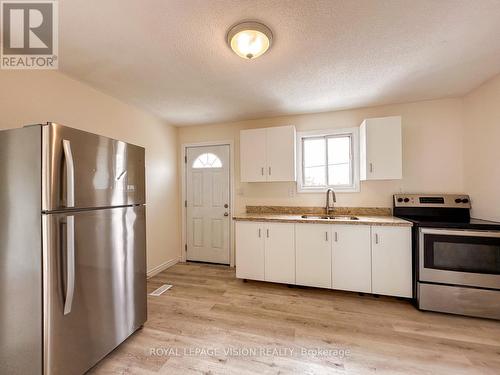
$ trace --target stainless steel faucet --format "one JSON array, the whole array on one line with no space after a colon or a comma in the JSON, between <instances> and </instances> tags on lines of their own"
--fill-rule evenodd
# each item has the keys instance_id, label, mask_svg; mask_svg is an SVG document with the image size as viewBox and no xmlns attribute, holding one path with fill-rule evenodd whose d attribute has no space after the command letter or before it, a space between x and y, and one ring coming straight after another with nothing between
<instances>
[{"instance_id":1,"label":"stainless steel faucet","mask_svg":"<svg viewBox=\"0 0 500 375\"><path fill-rule=\"evenodd\" d=\"M327 190L326 195L326 208L325 206L326 215L329 215L334 209L334 204L336 201L336 196L334 190L330 188L330 189ZM332 203L330 206L330 193L331 191L332 199Z\"/></svg>"}]
</instances>

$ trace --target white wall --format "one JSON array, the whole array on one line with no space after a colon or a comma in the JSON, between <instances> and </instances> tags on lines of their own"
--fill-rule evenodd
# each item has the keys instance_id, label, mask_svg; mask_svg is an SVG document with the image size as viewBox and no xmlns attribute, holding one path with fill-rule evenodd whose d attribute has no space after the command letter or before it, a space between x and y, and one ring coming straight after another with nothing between
<instances>
[{"instance_id":1,"label":"white wall","mask_svg":"<svg viewBox=\"0 0 500 375\"><path fill-rule=\"evenodd\" d=\"M401 115L403 119L403 179L392 181L369 181L361 183L361 193L338 193L337 206L380 207L392 207L392 194L399 192L439 192L464 193L462 102L461 98L438 100L323 113L281 117L211 125L179 128L179 145L187 143L233 139L235 143L235 212L243 212L246 205L304 205L309 206L324 205L324 194L306 193L297 194L295 183L240 183L239 168L239 133L241 129L286 125L295 125L298 131L331 128L343 128L359 126L364 118L397 115Z\"/></svg>"},{"instance_id":2,"label":"white wall","mask_svg":"<svg viewBox=\"0 0 500 375\"><path fill-rule=\"evenodd\" d=\"M466 189L471 195L473 208L472 213L473 217L490 220L500 221L500 74L470 93L464 98L464 116L465 138L464 158Z\"/></svg>"},{"instance_id":3,"label":"white wall","mask_svg":"<svg viewBox=\"0 0 500 375\"><path fill-rule=\"evenodd\" d=\"M25 125L53 121L69 126L111 137L146 147L147 189L147 240L148 270L170 261L177 260L180 255L180 231L178 218L177 139L177 129L150 115L57 72L39 71L0 71L0 129L19 127Z\"/></svg>"}]
</instances>

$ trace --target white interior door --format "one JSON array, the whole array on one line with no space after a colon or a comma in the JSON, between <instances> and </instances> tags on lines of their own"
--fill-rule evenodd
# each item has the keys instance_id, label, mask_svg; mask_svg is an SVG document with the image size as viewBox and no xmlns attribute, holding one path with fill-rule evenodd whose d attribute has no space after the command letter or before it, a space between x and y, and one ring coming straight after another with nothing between
<instances>
[{"instance_id":1,"label":"white interior door","mask_svg":"<svg viewBox=\"0 0 500 375\"><path fill-rule=\"evenodd\" d=\"M187 214L187 260L226 264L230 264L229 248L230 226L230 208L229 145L214 146L192 147L187 148L186 180Z\"/></svg>"}]
</instances>

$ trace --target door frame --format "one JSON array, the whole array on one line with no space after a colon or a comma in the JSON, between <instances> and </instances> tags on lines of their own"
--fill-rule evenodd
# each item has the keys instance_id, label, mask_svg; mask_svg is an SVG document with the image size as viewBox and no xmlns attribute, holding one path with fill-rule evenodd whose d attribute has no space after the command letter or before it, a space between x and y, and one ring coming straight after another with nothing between
<instances>
[{"instance_id":1,"label":"door frame","mask_svg":"<svg viewBox=\"0 0 500 375\"><path fill-rule=\"evenodd\" d=\"M181 203L180 201L182 215L181 226L181 261L186 263L187 239L187 208L184 203L187 197L187 164L186 160L187 152L187 148L214 146L229 146L229 190L230 212L229 245L230 267L235 267L235 257L233 241L234 237L234 225L232 220L234 207L234 140L222 140L220 141L212 141L181 144L180 154L181 170Z\"/></svg>"}]
</instances>

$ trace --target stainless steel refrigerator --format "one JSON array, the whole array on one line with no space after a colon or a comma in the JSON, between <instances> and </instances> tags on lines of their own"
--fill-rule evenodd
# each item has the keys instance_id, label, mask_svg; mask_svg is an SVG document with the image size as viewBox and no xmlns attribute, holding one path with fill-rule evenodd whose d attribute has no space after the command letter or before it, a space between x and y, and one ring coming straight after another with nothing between
<instances>
[{"instance_id":1,"label":"stainless steel refrigerator","mask_svg":"<svg viewBox=\"0 0 500 375\"><path fill-rule=\"evenodd\" d=\"M0 374L83 374L145 323L147 317L146 296L145 168L145 150L137 146L52 123L12 130L0 131Z\"/></svg>"}]
</instances>

